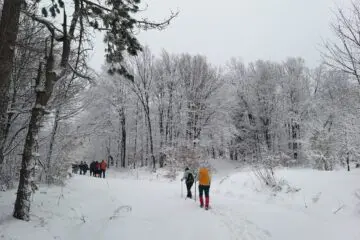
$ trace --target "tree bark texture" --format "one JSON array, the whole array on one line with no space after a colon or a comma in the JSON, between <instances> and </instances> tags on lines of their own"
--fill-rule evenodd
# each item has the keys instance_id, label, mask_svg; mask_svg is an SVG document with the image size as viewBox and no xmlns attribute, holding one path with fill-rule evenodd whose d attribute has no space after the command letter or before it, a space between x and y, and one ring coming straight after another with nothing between
<instances>
[{"instance_id":1,"label":"tree bark texture","mask_svg":"<svg viewBox=\"0 0 360 240\"><path fill-rule=\"evenodd\" d=\"M4 0L0 24L0 163L1 165L4 159L3 154L3 150L6 138L5 137L7 113L9 98L8 94L10 85L11 75L13 64L14 54L15 50L16 40L19 28L20 11L23 0Z\"/></svg>"}]
</instances>

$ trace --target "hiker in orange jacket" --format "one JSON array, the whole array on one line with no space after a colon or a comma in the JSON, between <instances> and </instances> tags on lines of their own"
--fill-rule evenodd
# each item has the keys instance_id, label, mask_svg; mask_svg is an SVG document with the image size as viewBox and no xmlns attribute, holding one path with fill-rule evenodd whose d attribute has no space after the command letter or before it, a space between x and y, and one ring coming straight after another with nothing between
<instances>
[{"instance_id":1,"label":"hiker in orange jacket","mask_svg":"<svg viewBox=\"0 0 360 240\"><path fill-rule=\"evenodd\" d=\"M199 182L199 187L198 185L199 191L200 208L204 207L204 204L203 195L205 192L205 209L208 210L209 206L209 193L211 182L211 176L209 172L209 167L208 167L205 165L204 165L199 168L198 176L197 174L197 179Z\"/></svg>"},{"instance_id":2,"label":"hiker in orange jacket","mask_svg":"<svg viewBox=\"0 0 360 240\"><path fill-rule=\"evenodd\" d=\"M105 178L105 174L107 166L107 164L105 160L102 160L101 164L100 162L100 171L101 169L100 178L102 173L103 178Z\"/></svg>"}]
</instances>

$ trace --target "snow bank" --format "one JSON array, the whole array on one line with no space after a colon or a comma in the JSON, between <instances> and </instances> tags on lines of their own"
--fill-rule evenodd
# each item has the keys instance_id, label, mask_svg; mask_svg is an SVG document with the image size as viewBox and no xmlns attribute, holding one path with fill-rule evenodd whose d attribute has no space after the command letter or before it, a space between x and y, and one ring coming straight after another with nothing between
<instances>
[{"instance_id":1,"label":"snow bank","mask_svg":"<svg viewBox=\"0 0 360 240\"><path fill-rule=\"evenodd\" d=\"M130 240L155 239L159 240L202 239L213 240L224 239L240 239L313 240L323 239L330 240L360 240L359 224L360 220L360 200L356 195L360 195L359 185L360 171L344 172L323 172L312 170L296 170L284 169L276 171L276 176L286 181L291 186L301 188L298 192L286 193L286 189L275 193L261 184L251 171L241 170L226 162L226 166L218 166L218 170L213 179L211 189L211 209L207 212L199 207L193 200L181 198L181 190L185 196L185 189L177 177L176 181L165 177L166 171L151 172L145 169L129 172L109 170L107 179L101 179L75 175L65 187L51 187L41 186L32 203L31 222L24 222L13 219L11 215L16 191L0 192L0 239L28 239L33 240L64 239L68 240L77 239L121 239Z\"/></svg>"},{"instance_id":2,"label":"snow bank","mask_svg":"<svg viewBox=\"0 0 360 240\"><path fill-rule=\"evenodd\" d=\"M282 169L275 172L277 179L287 183L291 187L299 188L299 192L287 192L287 188L286 184L281 192L275 192L260 182L252 172L240 172L218 179L214 185L213 190L218 198L223 197L228 200L222 200L221 205L226 202L226 209L241 209L241 215L245 216L255 222L267 229L271 229L272 236L276 239L356 239L360 239L360 230L357 228L360 221L360 187L358 183L360 178L360 170L353 170L352 172L340 171L326 172L307 169L300 170L288 169Z\"/></svg>"}]
</instances>

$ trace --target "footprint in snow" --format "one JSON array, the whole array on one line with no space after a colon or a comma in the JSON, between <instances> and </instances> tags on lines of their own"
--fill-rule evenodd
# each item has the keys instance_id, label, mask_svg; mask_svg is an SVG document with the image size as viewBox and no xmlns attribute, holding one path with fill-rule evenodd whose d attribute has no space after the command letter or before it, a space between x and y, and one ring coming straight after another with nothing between
<instances>
[{"instance_id":1,"label":"footprint in snow","mask_svg":"<svg viewBox=\"0 0 360 240\"><path fill-rule=\"evenodd\" d=\"M231 239L242 240L266 240L271 238L271 233L267 230L260 227L256 224L247 219L242 214L235 212L231 209L218 207L211 210L211 213L217 216L229 230L232 237Z\"/></svg>"}]
</instances>

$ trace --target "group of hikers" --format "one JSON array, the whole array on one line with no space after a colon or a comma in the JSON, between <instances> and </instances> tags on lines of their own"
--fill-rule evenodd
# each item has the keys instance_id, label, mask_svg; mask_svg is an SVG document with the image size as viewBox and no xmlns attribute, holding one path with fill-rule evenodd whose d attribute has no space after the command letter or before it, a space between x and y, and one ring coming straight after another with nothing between
<instances>
[{"instance_id":1,"label":"group of hikers","mask_svg":"<svg viewBox=\"0 0 360 240\"><path fill-rule=\"evenodd\" d=\"M192 198L192 194L191 189L196 180L198 184L200 207L202 208L204 207L207 211L209 208L209 203L210 199L209 194L211 182L211 176L209 168L206 164L202 164L199 169L197 173L196 173L188 168L190 167L186 167L183 177L182 176L181 181L185 181L187 192L187 198ZM108 166L105 160L100 161L102 162L95 161L91 162L89 167L85 161L81 161L80 164L72 164L73 173L77 173L80 169L80 175L86 175L87 170L90 170L90 176L98 177L101 178L105 178L105 175L107 167ZM205 194L205 202L203 197Z\"/></svg>"},{"instance_id":2,"label":"group of hikers","mask_svg":"<svg viewBox=\"0 0 360 240\"><path fill-rule=\"evenodd\" d=\"M90 173L90 177L91 176L102 178L105 178L105 175L107 167L108 166L105 160L100 161L102 162L96 161L94 161L90 163L90 167L85 161L81 161L80 164L73 164L72 167L72 172L74 173L78 173L78 171L80 175L86 175L86 174L89 169Z\"/></svg>"},{"instance_id":3,"label":"group of hikers","mask_svg":"<svg viewBox=\"0 0 360 240\"><path fill-rule=\"evenodd\" d=\"M201 208L205 207L206 210L210 209L209 208L209 200L210 202L209 194L211 182L211 175L209 169L206 165L202 165L199 169L197 174L193 171L188 168L190 167L186 167L185 170L183 177L182 176L181 181L185 181L186 186L187 190L187 198L192 198L192 194L191 189L195 181L198 181L199 199ZM205 195L205 201L204 203L203 195Z\"/></svg>"}]
</instances>

